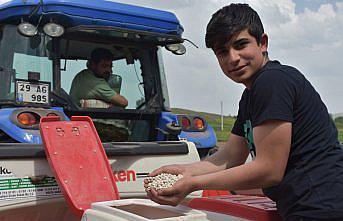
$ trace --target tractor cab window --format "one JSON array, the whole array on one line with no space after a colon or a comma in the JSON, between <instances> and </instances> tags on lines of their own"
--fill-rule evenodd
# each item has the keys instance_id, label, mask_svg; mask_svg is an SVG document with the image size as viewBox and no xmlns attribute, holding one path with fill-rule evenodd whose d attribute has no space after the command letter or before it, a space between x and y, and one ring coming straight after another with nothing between
<instances>
[{"instance_id":1,"label":"tractor cab window","mask_svg":"<svg viewBox=\"0 0 343 221\"><path fill-rule=\"evenodd\" d=\"M158 68L156 54L157 47L148 47L145 45L141 45L109 44L94 43L88 40L70 39L62 39L59 44L60 56L60 65L61 87L68 97L69 96L77 107L74 113L85 111L100 113L96 116L92 115L92 119L102 142L127 141L147 141L154 139L153 116L148 119L140 119L143 117L133 117L129 114L135 113L140 114L136 110L141 110L145 113L149 113L151 107L156 108L158 100L156 94L158 84L157 80ZM118 108L100 97L98 98L89 98L88 91L95 88L82 88L85 98L75 99L75 93L74 89L75 85L85 86L89 83L89 79L100 80L93 77L95 74L90 66L91 52L98 48L102 48L110 51L113 57L111 73L108 78L100 78L103 85L106 79L107 89L109 85L117 94L121 94L128 102L128 106L124 108ZM73 84L73 81L87 82L80 84ZM87 81L80 80L80 76L88 79ZM90 83L94 87L97 85ZM107 114L112 112L110 116Z\"/></svg>"},{"instance_id":2,"label":"tractor cab window","mask_svg":"<svg viewBox=\"0 0 343 221\"><path fill-rule=\"evenodd\" d=\"M133 64L128 64L125 58L123 59L117 59L112 62L112 73L107 81L110 87L117 93L123 96L128 100L128 104L127 109L135 109L145 101L145 99L140 60L135 60ZM66 67L62 67L61 76L61 86L65 91L69 93L71 88L71 84L78 73L87 69L87 60L77 59L68 59L64 60L62 59L61 65ZM109 104L104 103L101 99L84 99L81 103L77 103L83 107L105 108L109 107Z\"/></svg>"},{"instance_id":3,"label":"tractor cab window","mask_svg":"<svg viewBox=\"0 0 343 221\"><path fill-rule=\"evenodd\" d=\"M0 102L7 101L18 103L29 103L48 104L48 93L47 89L51 86L53 77L52 68L52 61L49 57L49 52L47 49L46 45L51 39L44 34L40 33L33 37L24 37L17 32L16 26L10 25L6 25L1 28L2 31L0 45L0 80L1 84L0 91ZM46 92L41 94L42 89Z\"/></svg>"}]
</instances>

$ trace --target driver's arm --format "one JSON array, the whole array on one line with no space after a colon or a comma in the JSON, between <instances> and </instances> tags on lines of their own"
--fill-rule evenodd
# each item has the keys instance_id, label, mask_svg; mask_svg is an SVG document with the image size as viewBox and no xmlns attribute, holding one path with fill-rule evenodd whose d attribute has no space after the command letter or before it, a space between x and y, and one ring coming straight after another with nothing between
<instances>
[{"instance_id":1,"label":"driver's arm","mask_svg":"<svg viewBox=\"0 0 343 221\"><path fill-rule=\"evenodd\" d=\"M104 79L101 79L94 90L95 92L96 90L96 96L95 94L96 99L99 99L111 104L115 106L117 106L125 108L128 104L128 103L127 99L113 90L109 85Z\"/></svg>"},{"instance_id":2,"label":"driver's arm","mask_svg":"<svg viewBox=\"0 0 343 221\"><path fill-rule=\"evenodd\" d=\"M115 94L110 100L110 103L116 106L119 106L125 108L128 104L128 102L126 98L119 94Z\"/></svg>"}]
</instances>

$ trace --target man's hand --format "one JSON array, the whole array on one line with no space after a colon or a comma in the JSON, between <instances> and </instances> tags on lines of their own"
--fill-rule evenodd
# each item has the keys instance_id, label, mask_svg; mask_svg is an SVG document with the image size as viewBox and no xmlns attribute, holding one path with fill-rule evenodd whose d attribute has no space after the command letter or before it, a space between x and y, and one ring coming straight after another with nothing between
<instances>
[{"instance_id":1,"label":"man's hand","mask_svg":"<svg viewBox=\"0 0 343 221\"><path fill-rule=\"evenodd\" d=\"M162 204L176 206L190 193L193 191L193 186L191 180L192 180L190 176L184 176L183 178L179 180L171 187L163 189L157 190L156 191L153 187L151 190L147 191L147 196L153 201L157 203Z\"/></svg>"},{"instance_id":2,"label":"man's hand","mask_svg":"<svg viewBox=\"0 0 343 221\"><path fill-rule=\"evenodd\" d=\"M192 190L192 184L188 181L191 181L192 176L191 171L188 171L187 167L183 165L175 164L173 165L169 165L161 167L152 172L147 176L153 177L158 175L162 173L167 173L176 175L181 174L183 175L183 178L179 180L171 187L163 189L157 190L153 188L147 191L148 184L149 182L146 178L144 181L144 186L146 190L148 198L157 203L175 206L179 204Z\"/></svg>"},{"instance_id":3,"label":"man's hand","mask_svg":"<svg viewBox=\"0 0 343 221\"><path fill-rule=\"evenodd\" d=\"M163 166L155 170L148 175L151 176L155 176L162 173L168 173L176 175L180 174L184 175L184 173L187 173L186 168L184 165L177 164L173 164L171 165Z\"/></svg>"},{"instance_id":4,"label":"man's hand","mask_svg":"<svg viewBox=\"0 0 343 221\"><path fill-rule=\"evenodd\" d=\"M161 167L155 170L148 175L149 177L153 177L163 173L167 173L176 175L181 174L185 177L186 176L191 176L191 174L190 173L186 171L186 167L182 165L176 164L172 164L174 165L169 165ZM149 181L146 178L144 181L144 184L145 190L148 186Z\"/></svg>"}]
</instances>

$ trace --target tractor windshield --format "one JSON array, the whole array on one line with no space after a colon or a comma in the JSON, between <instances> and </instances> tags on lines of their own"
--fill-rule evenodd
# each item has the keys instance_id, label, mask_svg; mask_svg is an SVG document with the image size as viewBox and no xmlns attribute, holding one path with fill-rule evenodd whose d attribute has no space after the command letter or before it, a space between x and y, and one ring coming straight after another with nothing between
<instances>
[{"instance_id":1,"label":"tractor windshield","mask_svg":"<svg viewBox=\"0 0 343 221\"><path fill-rule=\"evenodd\" d=\"M40 31L34 37L26 37L18 33L16 25L5 25L0 27L0 80L1 84L0 91L0 103L12 103L18 105L31 105L60 106L62 103L55 102L50 91L59 91L63 90L65 96L69 96L69 100L74 100L76 105L82 108L105 108L112 105L101 102L105 99L87 99L85 95L85 100L82 104L79 99L77 100L69 95L73 80L78 73L86 69L91 52L96 48L104 48L110 50L114 56L112 74L108 82L113 88L118 93L125 97L128 101L128 105L125 109L145 109L145 105L148 101L153 99L160 89L160 82L164 82L164 77L160 78L158 75L162 74L159 69L160 55L157 51L157 47L152 44L129 44L122 40L115 43L115 40L109 39L103 39L98 35L89 35L79 32L72 32L59 39L53 39ZM162 88L163 93L166 90Z\"/></svg>"},{"instance_id":2,"label":"tractor windshield","mask_svg":"<svg viewBox=\"0 0 343 221\"><path fill-rule=\"evenodd\" d=\"M39 33L33 37L25 37L19 34L16 26L7 25L1 26L0 45L0 97L0 102L11 102L15 103L26 102L34 102L40 104L49 104L49 88L52 83L52 61L49 54L48 45L51 39L47 36ZM34 81L34 85L29 83Z\"/></svg>"},{"instance_id":3,"label":"tractor windshield","mask_svg":"<svg viewBox=\"0 0 343 221\"><path fill-rule=\"evenodd\" d=\"M96 94L95 86L90 88L88 80L92 78L87 73L94 76L96 70L89 65L95 62L90 61L92 52L98 49L104 49L113 55L112 68L109 79L105 78L116 93L126 98L128 105L125 109L136 110L148 109L152 107L157 108L162 108L162 104L168 106L168 101L166 91L166 87L161 58L158 46L152 42L147 42L140 38L136 39L129 39L127 35L121 36L113 35L114 31L103 27L95 27L90 31L84 27L79 27L68 31L54 44L57 49L54 54L57 54L59 61L59 69L60 83L59 87L74 100L76 105L80 108L102 108L111 107L117 105L112 103L103 94Z\"/></svg>"},{"instance_id":4,"label":"tractor windshield","mask_svg":"<svg viewBox=\"0 0 343 221\"><path fill-rule=\"evenodd\" d=\"M102 142L125 141L145 141L157 139L155 126L161 110L169 108L169 103L166 84L161 57L160 48L156 43L139 38L135 39L126 38L126 35L120 37L109 35L114 32L86 32L81 28L67 31L64 35L58 38L51 38L38 29L38 33L31 37L26 37L20 34L15 25L2 25L0 29L0 108L11 106L55 107L62 108L67 117L75 115L86 115L92 117ZM90 67L90 58L93 51L99 48L105 49L113 54L112 69L108 78L100 79ZM111 99L116 93L127 99L128 105L124 108L111 103ZM102 91L108 91L110 86L111 96L103 95ZM78 93L73 93L73 89L77 88ZM103 82L94 86L93 82Z\"/></svg>"}]
</instances>

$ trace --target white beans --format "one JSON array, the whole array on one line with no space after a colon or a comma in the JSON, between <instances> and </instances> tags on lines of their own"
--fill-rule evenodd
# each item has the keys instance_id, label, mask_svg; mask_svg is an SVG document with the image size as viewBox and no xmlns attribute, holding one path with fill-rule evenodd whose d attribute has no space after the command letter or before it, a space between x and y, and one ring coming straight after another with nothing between
<instances>
[{"instance_id":1,"label":"white beans","mask_svg":"<svg viewBox=\"0 0 343 221\"><path fill-rule=\"evenodd\" d=\"M146 189L149 191L152 187L153 188L156 190L172 187L179 179L183 178L183 175L181 174L176 175L167 173L162 173L154 177L148 177L147 180L149 181L148 186Z\"/></svg>"}]
</instances>

